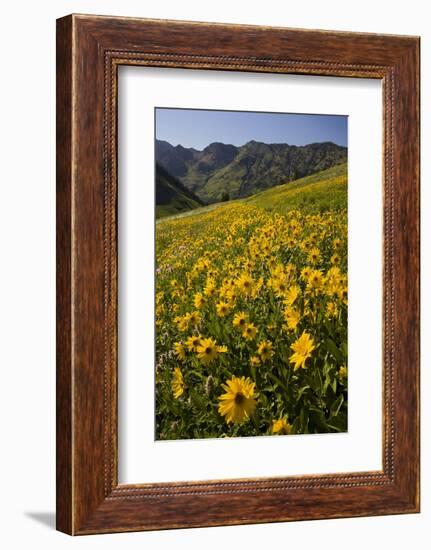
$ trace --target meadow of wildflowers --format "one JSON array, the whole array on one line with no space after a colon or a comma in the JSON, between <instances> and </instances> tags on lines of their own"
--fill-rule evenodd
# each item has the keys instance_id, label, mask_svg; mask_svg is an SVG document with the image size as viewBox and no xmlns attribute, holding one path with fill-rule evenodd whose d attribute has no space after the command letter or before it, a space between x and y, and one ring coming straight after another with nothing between
<instances>
[{"instance_id":1,"label":"meadow of wildflowers","mask_svg":"<svg viewBox=\"0 0 431 550\"><path fill-rule=\"evenodd\" d=\"M347 431L347 179L344 165L298 183L281 186L247 199L227 202L158 221L156 232L156 439L181 439L342 432Z\"/></svg>"}]
</instances>

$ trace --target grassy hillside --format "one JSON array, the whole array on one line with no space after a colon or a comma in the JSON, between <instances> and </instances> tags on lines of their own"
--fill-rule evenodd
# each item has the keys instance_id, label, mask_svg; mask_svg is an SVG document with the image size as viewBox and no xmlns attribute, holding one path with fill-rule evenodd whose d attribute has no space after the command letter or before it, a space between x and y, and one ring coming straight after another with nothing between
<instances>
[{"instance_id":1,"label":"grassy hillside","mask_svg":"<svg viewBox=\"0 0 431 550\"><path fill-rule=\"evenodd\" d=\"M268 211L273 211L281 214L293 209L299 209L306 212L335 210L347 208L347 164L344 163L304 178L266 190L243 200L244 204L256 205Z\"/></svg>"},{"instance_id":2,"label":"grassy hillside","mask_svg":"<svg viewBox=\"0 0 431 550\"><path fill-rule=\"evenodd\" d=\"M180 181L173 177L161 166L157 164L156 169L156 218L159 218L176 214L202 206L203 202L184 186Z\"/></svg>"},{"instance_id":3,"label":"grassy hillside","mask_svg":"<svg viewBox=\"0 0 431 550\"><path fill-rule=\"evenodd\" d=\"M268 212L276 212L284 215L290 210L299 209L308 213L319 212L330 210L338 210L347 208L347 164L341 164L307 177L271 188L244 199L239 199L223 203L214 204L197 208L189 212L178 212L178 217L196 216L215 210L222 212L230 207L230 204L241 204L257 206Z\"/></svg>"}]
</instances>

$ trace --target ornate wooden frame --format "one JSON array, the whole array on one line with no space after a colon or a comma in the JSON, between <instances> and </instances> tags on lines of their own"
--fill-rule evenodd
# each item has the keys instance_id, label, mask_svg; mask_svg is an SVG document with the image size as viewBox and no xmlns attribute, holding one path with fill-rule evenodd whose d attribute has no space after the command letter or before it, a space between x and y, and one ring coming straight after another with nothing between
<instances>
[{"instance_id":1,"label":"ornate wooden frame","mask_svg":"<svg viewBox=\"0 0 431 550\"><path fill-rule=\"evenodd\" d=\"M73 15L57 20L57 529L70 534L79 534L388 514L419 512L419 38L414 37L123 18ZM383 471L289 477L132 485L117 484L117 383L116 194L116 111L117 67L124 64L238 71L305 74L375 78L383 80L384 124L384 160L383 373Z\"/></svg>"}]
</instances>

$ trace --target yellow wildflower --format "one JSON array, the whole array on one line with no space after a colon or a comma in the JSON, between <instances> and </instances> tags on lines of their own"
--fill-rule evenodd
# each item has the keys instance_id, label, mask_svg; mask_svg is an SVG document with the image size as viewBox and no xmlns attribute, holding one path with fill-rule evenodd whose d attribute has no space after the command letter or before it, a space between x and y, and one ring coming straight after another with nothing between
<instances>
[{"instance_id":1,"label":"yellow wildflower","mask_svg":"<svg viewBox=\"0 0 431 550\"><path fill-rule=\"evenodd\" d=\"M188 314L188 321L191 325L195 327L199 325L201 321L201 314L197 311L195 311Z\"/></svg>"},{"instance_id":2,"label":"yellow wildflower","mask_svg":"<svg viewBox=\"0 0 431 550\"><path fill-rule=\"evenodd\" d=\"M189 316L187 315L183 316L178 316L174 318L174 322L176 323L179 330L183 332L186 330L187 330L189 323Z\"/></svg>"},{"instance_id":3,"label":"yellow wildflower","mask_svg":"<svg viewBox=\"0 0 431 550\"><path fill-rule=\"evenodd\" d=\"M193 352L197 351L197 349L201 342L201 337L199 336L193 335L188 337L185 343L186 346L189 351L193 351Z\"/></svg>"},{"instance_id":4,"label":"yellow wildflower","mask_svg":"<svg viewBox=\"0 0 431 550\"><path fill-rule=\"evenodd\" d=\"M334 250L338 249L339 248L341 244L341 240L339 238L335 238L333 241L333 246Z\"/></svg>"},{"instance_id":5,"label":"yellow wildflower","mask_svg":"<svg viewBox=\"0 0 431 550\"><path fill-rule=\"evenodd\" d=\"M252 323L247 323L242 333L243 337L247 339L248 340L252 340L256 337L257 331L256 326Z\"/></svg>"},{"instance_id":6,"label":"yellow wildflower","mask_svg":"<svg viewBox=\"0 0 431 550\"><path fill-rule=\"evenodd\" d=\"M300 287L297 285L291 285L285 294L285 296L284 301L286 305L291 306L295 302L298 297L300 293Z\"/></svg>"},{"instance_id":7,"label":"yellow wildflower","mask_svg":"<svg viewBox=\"0 0 431 550\"><path fill-rule=\"evenodd\" d=\"M211 338L203 338L200 342L196 350L198 358L205 364L209 364L214 361L217 357L219 353L227 353L227 346L217 346L216 341Z\"/></svg>"},{"instance_id":8,"label":"yellow wildflower","mask_svg":"<svg viewBox=\"0 0 431 550\"><path fill-rule=\"evenodd\" d=\"M186 356L186 353L185 348L182 342L175 342L174 345L174 353L178 359L183 360L185 360Z\"/></svg>"},{"instance_id":9,"label":"yellow wildflower","mask_svg":"<svg viewBox=\"0 0 431 550\"><path fill-rule=\"evenodd\" d=\"M210 278L208 278L206 282L206 284L204 288L204 294L210 297L214 296L216 293L216 287L214 279Z\"/></svg>"},{"instance_id":10,"label":"yellow wildflower","mask_svg":"<svg viewBox=\"0 0 431 550\"><path fill-rule=\"evenodd\" d=\"M317 247L313 247L309 252L308 257L309 262L313 263L314 264L318 261L320 256L320 252L318 248Z\"/></svg>"},{"instance_id":11,"label":"yellow wildflower","mask_svg":"<svg viewBox=\"0 0 431 550\"><path fill-rule=\"evenodd\" d=\"M228 303L224 302L220 302L216 305L216 309L218 316L222 317L228 314L231 308L231 307Z\"/></svg>"},{"instance_id":12,"label":"yellow wildflower","mask_svg":"<svg viewBox=\"0 0 431 550\"><path fill-rule=\"evenodd\" d=\"M183 376L181 371L180 368L176 367L175 366L174 371L173 378L171 384L171 386L174 398L177 399L184 393L184 385Z\"/></svg>"},{"instance_id":13,"label":"yellow wildflower","mask_svg":"<svg viewBox=\"0 0 431 550\"><path fill-rule=\"evenodd\" d=\"M255 355L250 358L250 365L253 367L259 366L261 362L259 357Z\"/></svg>"},{"instance_id":14,"label":"yellow wildflower","mask_svg":"<svg viewBox=\"0 0 431 550\"><path fill-rule=\"evenodd\" d=\"M312 352L315 348L314 341L310 334L304 331L300 337L290 346L294 352L289 359L290 363L294 363L294 372L300 368L305 368L305 364L306 360L310 357Z\"/></svg>"},{"instance_id":15,"label":"yellow wildflower","mask_svg":"<svg viewBox=\"0 0 431 550\"><path fill-rule=\"evenodd\" d=\"M340 379L347 377L347 367L344 365L340 367L338 372Z\"/></svg>"},{"instance_id":16,"label":"yellow wildflower","mask_svg":"<svg viewBox=\"0 0 431 550\"><path fill-rule=\"evenodd\" d=\"M335 303L331 301L332 302L328 302L326 308L326 316L329 318L335 317L338 313L338 309L336 304Z\"/></svg>"},{"instance_id":17,"label":"yellow wildflower","mask_svg":"<svg viewBox=\"0 0 431 550\"><path fill-rule=\"evenodd\" d=\"M285 308L284 315L287 324L287 328L290 330L295 330L301 319L301 315L299 311L295 308L291 307Z\"/></svg>"},{"instance_id":18,"label":"yellow wildflower","mask_svg":"<svg viewBox=\"0 0 431 550\"><path fill-rule=\"evenodd\" d=\"M249 319L248 315L244 312L238 312L240 313L236 313L233 320L233 324L236 328L243 329L247 323Z\"/></svg>"},{"instance_id":19,"label":"yellow wildflower","mask_svg":"<svg viewBox=\"0 0 431 550\"><path fill-rule=\"evenodd\" d=\"M339 299L343 301L343 303L347 305L347 301L348 293L347 287L344 287L339 290L337 294L339 298Z\"/></svg>"},{"instance_id":20,"label":"yellow wildflower","mask_svg":"<svg viewBox=\"0 0 431 550\"><path fill-rule=\"evenodd\" d=\"M291 433L292 429L292 425L288 423L288 422L285 416L281 418L273 421L272 428L272 433L275 434L280 434L287 435Z\"/></svg>"},{"instance_id":21,"label":"yellow wildflower","mask_svg":"<svg viewBox=\"0 0 431 550\"><path fill-rule=\"evenodd\" d=\"M249 274L245 273L244 273L237 279L236 284L239 290L243 293L247 295L251 295L253 288L253 282L254 282L252 278Z\"/></svg>"},{"instance_id":22,"label":"yellow wildflower","mask_svg":"<svg viewBox=\"0 0 431 550\"><path fill-rule=\"evenodd\" d=\"M196 309L201 309L205 302L205 300L201 292L199 292L195 294L194 299L194 305Z\"/></svg>"},{"instance_id":23,"label":"yellow wildflower","mask_svg":"<svg viewBox=\"0 0 431 550\"><path fill-rule=\"evenodd\" d=\"M312 271L311 267L307 266L301 270L301 279L305 280L303 281L308 281L309 278Z\"/></svg>"},{"instance_id":24,"label":"yellow wildflower","mask_svg":"<svg viewBox=\"0 0 431 550\"><path fill-rule=\"evenodd\" d=\"M340 258L338 254L333 254L330 259L332 265L338 265L340 262Z\"/></svg>"},{"instance_id":25,"label":"yellow wildflower","mask_svg":"<svg viewBox=\"0 0 431 550\"><path fill-rule=\"evenodd\" d=\"M288 289L288 283L287 278L283 275L278 277L277 277L270 280L270 284L276 296L280 297L284 296L284 295Z\"/></svg>"},{"instance_id":26,"label":"yellow wildflower","mask_svg":"<svg viewBox=\"0 0 431 550\"><path fill-rule=\"evenodd\" d=\"M257 351L262 361L263 362L264 362L270 359L274 355L273 346L271 342L267 341L264 341L259 344L258 349Z\"/></svg>"},{"instance_id":27,"label":"yellow wildflower","mask_svg":"<svg viewBox=\"0 0 431 550\"><path fill-rule=\"evenodd\" d=\"M241 423L245 420L248 420L253 413L256 405L255 396L255 383L249 378L234 376L221 386L226 391L218 398L220 402L218 407L218 411L220 415L224 416L227 423L233 423L237 424Z\"/></svg>"},{"instance_id":28,"label":"yellow wildflower","mask_svg":"<svg viewBox=\"0 0 431 550\"><path fill-rule=\"evenodd\" d=\"M323 285L324 281L322 273L320 270L312 270L308 278L308 282L307 287L309 290L313 290L316 291L321 289Z\"/></svg>"}]
</instances>

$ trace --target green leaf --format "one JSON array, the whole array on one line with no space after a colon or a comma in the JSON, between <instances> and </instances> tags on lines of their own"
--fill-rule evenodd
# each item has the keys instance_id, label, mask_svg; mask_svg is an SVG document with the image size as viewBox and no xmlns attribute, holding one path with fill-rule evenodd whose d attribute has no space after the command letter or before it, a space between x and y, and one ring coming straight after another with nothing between
<instances>
[{"instance_id":1,"label":"green leaf","mask_svg":"<svg viewBox=\"0 0 431 550\"><path fill-rule=\"evenodd\" d=\"M303 408L302 407L300 414L301 425L302 429L302 433L308 433L308 429L309 413Z\"/></svg>"},{"instance_id":2,"label":"green leaf","mask_svg":"<svg viewBox=\"0 0 431 550\"><path fill-rule=\"evenodd\" d=\"M299 416L294 420L294 421L292 425L292 429L291 433L294 434L300 434L301 432L301 420Z\"/></svg>"},{"instance_id":3,"label":"green leaf","mask_svg":"<svg viewBox=\"0 0 431 550\"><path fill-rule=\"evenodd\" d=\"M268 375L273 381L287 392L288 391L287 388L279 378L272 373L269 373Z\"/></svg>"},{"instance_id":4,"label":"green leaf","mask_svg":"<svg viewBox=\"0 0 431 550\"><path fill-rule=\"evenodd\" d=\"M325 341L326 346L335 359L340 363L343 363L344 361L343 355L335 343L331 338L327 338Z\"/></svg>"},{"instance_id":5,"label":"green leaf","mask_svg":"<svg viewBox=\"0 0 431 550\"><path fill-rule=\"evenodd\" d=\"M311 387L308 385L307 385L303 387L298 391L297 397L297 401L299 401L299 400L302 396L305 391Z\"/></svg>"},{"instance_id":6,"label":"green leaf","mask_svg":"<svg viewBox=\"0 0 431 550\"><path fill-rule=\"evenodd\" d=\"M332 429L336 431L337 432L344 432L347 430L343 429L342 429L338 427L331 424L327 423L327 427Z\"/></svg>"},{"instance_id":7,"label":"green leaf","mask_svg":"<svg viewBox=\"0 0 431 550\"><path fill-rule=\"evenodd\" d=\"M346 342L343 342L340 347L341 352L342 352L344 357L347 359L348 355L348 351L347 344Z\"/></svg>"},{"instance_id":8,"label":"green leaf","mask_svg":"<svg viewBox=\"0 0 431 550\"><path fill-rule=\"evenodd\" d=\"M337 416L344 401L344 397L342 393L332 404L330 408L331 414L331 418Z\"/></svg>"},{"instance_id":9,"label":"green leaf","mask_svg":"<svg viewBox=\"0 0 431 550\"><path fill-rule=\"evenodd\" d=\"M322 393L325 395L328 387L331 382L331 379L329 375L330 374L326 375L325 380L323 387Z\"/></svg>"},{"instance_id":10,"label":"green leaf","mask_svg":"<svg viewBox=\"0 0 431 550\"><path fill-rule=\"evenodd\" d=\"M330 423L333 428L337 428L338 431L342 432L346 432L347 430L347 415L343 412L340 411L337 416L331 419Z\"/></svg>"},{"instance_id":11,"label":"green leaf","mask_svg":"<svg viewBox=\"0 0 431 550\"><path fill-rule=\"evenodd\" d=\"M322 372L324 376L328 375L328 374L332 367L333 366L326 361L325 362Z\"/></svg>"}]
</instances>

